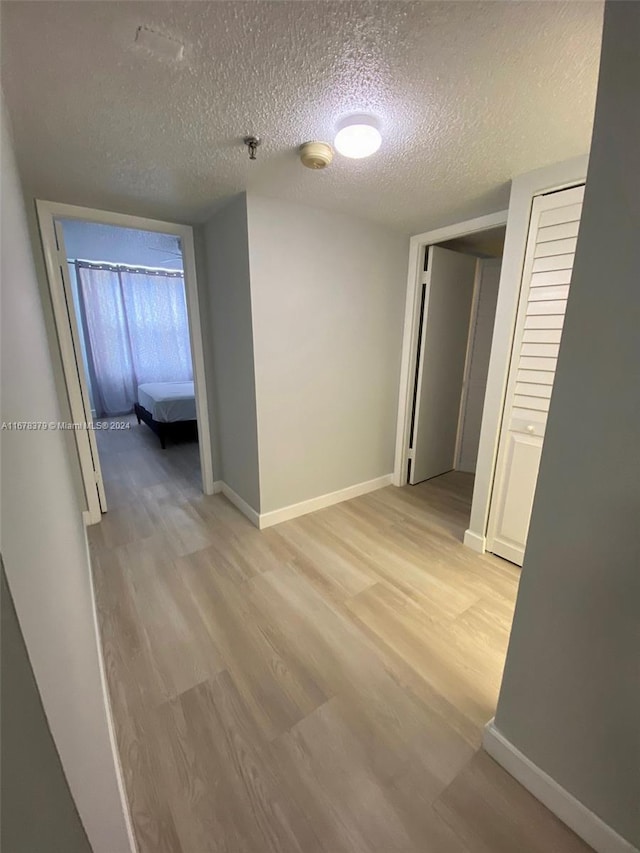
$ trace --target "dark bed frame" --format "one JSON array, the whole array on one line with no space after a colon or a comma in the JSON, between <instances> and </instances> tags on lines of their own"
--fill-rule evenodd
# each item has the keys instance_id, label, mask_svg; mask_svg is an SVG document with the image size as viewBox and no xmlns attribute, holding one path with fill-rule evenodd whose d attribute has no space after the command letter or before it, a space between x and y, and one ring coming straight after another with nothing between
<instances>
[{"instance_id":1,"label":"dark bed frame","mask_svg":"<svg viewBox=\"0 0 640 853\"><path fill-rule=\"evenodd\" d=\"M196 420L188 420L172 422L159 422L155 420L150 412L137 402L134 405L134 409L139 425L143 420L154 433L159 437L162 450L166 449L166 441L168 437L173 441L190 441L197 440L198 436Z\"/></svg>"}]
</instances>

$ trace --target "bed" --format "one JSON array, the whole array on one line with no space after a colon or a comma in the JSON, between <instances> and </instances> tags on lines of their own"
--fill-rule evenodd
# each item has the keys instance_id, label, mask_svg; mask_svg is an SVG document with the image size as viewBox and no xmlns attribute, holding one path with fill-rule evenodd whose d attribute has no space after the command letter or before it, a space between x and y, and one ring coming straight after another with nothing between
<instances>
[{"instance_id":1,"label":"bed","mask_svg":"<svg viewBox=\"0 0 640 853\"><path fill-rule=\"evenodd\" d=\"M139 424L144 421L158 437L162 448L166 449L166 439L182 440L197 439L197 427L194 382L182 382L145 383L138 386L138 401L133 406Z\"/></svg>"}]
</instances>

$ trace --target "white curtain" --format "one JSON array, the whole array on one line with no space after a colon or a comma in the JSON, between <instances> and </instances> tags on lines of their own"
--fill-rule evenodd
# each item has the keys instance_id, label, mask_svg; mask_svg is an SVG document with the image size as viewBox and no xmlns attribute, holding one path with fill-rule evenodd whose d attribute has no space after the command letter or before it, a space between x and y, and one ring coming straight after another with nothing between
<instances>
[{"instance_id":1,"label":"white curtain","mask_svg":"<svg viewBox=\"0 0 640 853\"><path fill-rule=\"evenodd\" d=\"M183 274L166 270L155 270L75 261L81 317L94 403L99 418L131 412L136 401L138 385L150 382L190 381L193 377Z\"/></svg>"}]
</instances>

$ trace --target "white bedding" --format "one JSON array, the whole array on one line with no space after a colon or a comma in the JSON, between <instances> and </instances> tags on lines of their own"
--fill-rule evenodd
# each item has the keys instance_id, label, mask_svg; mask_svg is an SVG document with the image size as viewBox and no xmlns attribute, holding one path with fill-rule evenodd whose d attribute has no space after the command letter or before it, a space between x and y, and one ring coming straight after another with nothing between
<instances>
[{"instance_id":1,"label":"white bedding","mask_svg":"<svg viewBox=\"0 0 640 853\"><path fill-rule=\"evenodd\" d=\"M138 386L138 403L148 410L156 421L168 423L196 419L196 413L194 383L189 382L146 383Z\"/></svg>"}]
</instances>

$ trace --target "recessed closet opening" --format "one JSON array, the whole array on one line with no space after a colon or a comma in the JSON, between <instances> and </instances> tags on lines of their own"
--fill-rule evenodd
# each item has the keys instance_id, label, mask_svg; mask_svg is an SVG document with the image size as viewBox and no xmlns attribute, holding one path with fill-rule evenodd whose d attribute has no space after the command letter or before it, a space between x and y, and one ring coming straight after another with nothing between
<instances>
[{"instance_id":1,"label":"recessed closet opening","mask_svg":"<svg viewBox=\"0 0 640 853\"><path fill-rule=\"evenodd\" d=\"M407 481L413 486L442 476L442 485L470 499L476 466L505 235L504 225L425 247L423 271L420 285L417 339L407 463Z\"/></svg>"}]
</instances>

